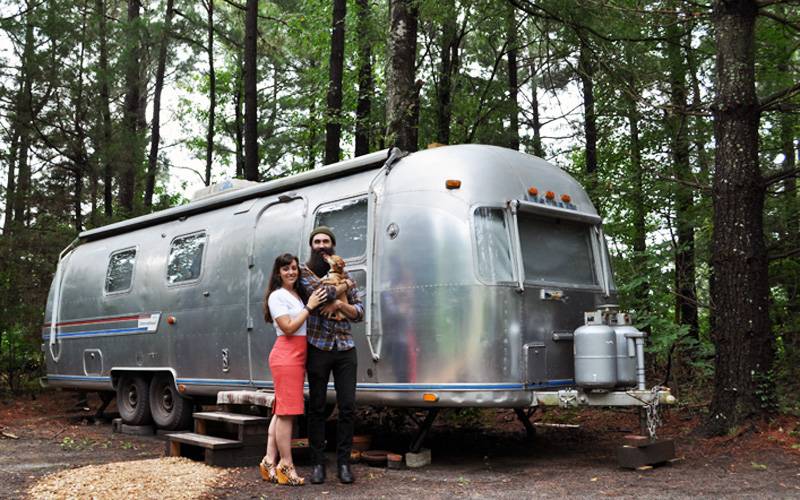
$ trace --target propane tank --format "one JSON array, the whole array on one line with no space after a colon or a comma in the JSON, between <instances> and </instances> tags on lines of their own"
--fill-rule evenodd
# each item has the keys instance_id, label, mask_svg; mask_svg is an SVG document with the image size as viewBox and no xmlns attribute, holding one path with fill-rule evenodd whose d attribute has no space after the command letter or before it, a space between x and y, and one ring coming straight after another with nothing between
<instances>
[{"instance_id":1,"label":"propane tank","mask_svg":"<svg viewBox=\"0 0 800 500\"><path fill-rule=\"evenodd\" d=\"M606 325L588 324L578 328L574 333L574 351L575 381L578 386L587 388L606 389L613 388L617 383L617 355L614 329Z\"/></svg>"},{"instance_id":2,"label":"propane tank","mask_svg":"<svg viewBox=\"0 0 800 500\"><path fill-rule=\"evenodd\" d=\"M630 387L635 386L637 382L636 373L636 349L634 339L642 335L642 333L634 327L630 325L613 326L615 334L616 352L617 386L622 387Z\"/></svg>"}]
</instances>

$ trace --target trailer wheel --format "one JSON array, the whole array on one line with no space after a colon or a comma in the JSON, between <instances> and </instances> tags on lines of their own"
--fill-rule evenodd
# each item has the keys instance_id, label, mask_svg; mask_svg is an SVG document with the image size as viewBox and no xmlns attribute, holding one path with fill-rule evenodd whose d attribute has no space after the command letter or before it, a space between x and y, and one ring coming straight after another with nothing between
<instances>
[{"instance_id":1,"label":"trailer wheel","mask_svg":"<svg viewBox=\"0 0 800 500\"><path fill-rule=\"evenodd\" d=\"M124 423L131 425L145 425L151 422L151 418L150 407L148 395L148 380L141 375L131 374L123 374L120 378L117 390L117 404L119 413Z\"/></svg>"},{"instance_id":2,"label":"trailer wheel","mask_svg":"<svg viewBox=\"0 0 800 500\"><path fill-rule=\"evenodd\" d=\"M170 430L182 430L190 428L193 420L193 401L177 392L175 385L170 374L165 373L155 375L150 385L149 398L153 419L159 428Z\"/></svg>"}]
</instances>

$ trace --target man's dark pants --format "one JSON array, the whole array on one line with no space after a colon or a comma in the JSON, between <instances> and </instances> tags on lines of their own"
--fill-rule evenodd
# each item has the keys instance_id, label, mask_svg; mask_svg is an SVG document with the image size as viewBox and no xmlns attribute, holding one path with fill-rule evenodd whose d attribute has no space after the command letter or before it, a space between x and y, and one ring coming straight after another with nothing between
<instances>
[{"instance_id":1,"label":"man's dark pants","mask_svg":"<svg viewBox=\"0 0 800 500\"><path fill-rule=\"evenodd\" d=\"M324 351L309 344L306 364L309 387L308 422L309 445L312 452L312 463L317 464L324 464L325 413L327 386L331 372L333 373L338 409L337 438L337 464L349 464L354 428L355 394L357 370L357 354L355 348L344 351Z\"/></svg>"}]
</instances>

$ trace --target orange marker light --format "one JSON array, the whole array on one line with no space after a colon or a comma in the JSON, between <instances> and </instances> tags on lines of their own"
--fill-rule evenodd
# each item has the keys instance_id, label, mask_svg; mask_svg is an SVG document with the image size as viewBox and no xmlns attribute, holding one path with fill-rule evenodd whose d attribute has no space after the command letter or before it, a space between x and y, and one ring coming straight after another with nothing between
<instances>
[{"instance_id":1,"label":"orange marker light","mask_svg":"<svg viewBox=\"0 0 800 500\"><path fill-rule=\"evenodd\" d=\"M433 393L427 393L423 394L423 400L427 402L437 402L439 399L438 395Z\"/></svg>"},{"instance_id":2,"label":"orange marker light","mask_svg":"<svg viewBox=\"0 0 800 500\"><path fill-rule=\"evenodd\" d=\"M176 318L173 316L169 316L167 319L167 323L171 325L174 325L176 322Z\"/></svg>"},{"instance_id":3,"label":"orange marker light","mask_svg":"<svg viewBox=\"0 0 800 500\"><path fill-rule=\"evenodd\" d=\"M555 197L555 193L552 191L547 191L545 195L545 197L549 200L553 200Z\"/></svg>"},{"instance_id":4,"label":"orange marker light","mask_svg":"<svg viewBox=\"0 0 800 500\"><path fill-rule=\"evenodd\" d=\"M184 393L186 389L186 386L183 384L178 384L178 390L180 393Z\"/></svg>"},{"instance_id":5,"label":"orange marker light","mask_svg":"<svg viewBox=\"0 0 800 500\"><path fill-rule=\"evenodd\" d=\"M571 197L567 194L562 194L561 199L564 203L570 203L571 199Z\"/></svg>"},{"instance_id":6,"label":"orange marker light","mask_svg":"<svg viewBox=\"0 0 800 500\"><path fill-rule=\"evenodd\" d=\"M537 196L538 194L538 190L537 188L532 186L528 189L528 193L532 196Z\"/></svg>"},{"instance_id":7,"label":"orange marker light","mask_svg":"<svg viewBox=\"0 0 800 500\"><path fill-rule=\"evenodd\" d=\"M449 189L456 189L460 188L461 184L461 180L449 179L447 180L446 181L446 188Z\"/></svg>"}]
</instances>

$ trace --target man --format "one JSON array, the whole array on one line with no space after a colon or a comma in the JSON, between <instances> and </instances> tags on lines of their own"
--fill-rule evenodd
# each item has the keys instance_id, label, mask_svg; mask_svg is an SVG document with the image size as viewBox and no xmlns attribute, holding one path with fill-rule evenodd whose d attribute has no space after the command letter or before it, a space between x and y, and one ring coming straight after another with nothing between
<instances>
[{"instance_id":1,"label":"man","mask_svg":"<svg viewBox=\"0 0 800 500\"><path fill-rule=\"evenodd\" d=\"M357 295L355 284L345 273L346 283L336 286L323 285L320 280L326 275L330 268L324 257L335 254L335 234L327 227L321 225L312 231L309 240L311 252L308 262L301 266L301 283L308 295L321 286L327 286L327 302L324 308L315 310L307 320L307 332L308 350L306 367L309 387L308 422L309 444L312 454L313 467L311 481L314 485L324 483L326 475L324 459L325 425L325 410L328 380L333 372L338 412L337 435L337 471L340 482L348 484L355 480L350 467L350 458L354 426L355 396L357 368L357 355L349 321L362 321L364 313L364 307ZM330 317L338 311L348 319L336 321ZM346 291L348 302L337 300L336 296Z\"/></svg>"}]
</instances>

